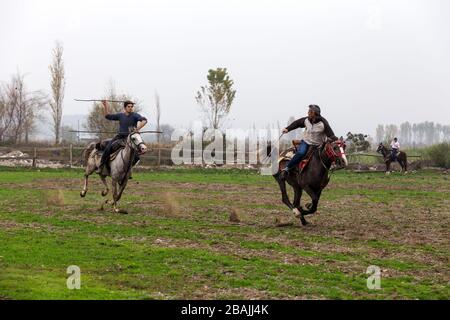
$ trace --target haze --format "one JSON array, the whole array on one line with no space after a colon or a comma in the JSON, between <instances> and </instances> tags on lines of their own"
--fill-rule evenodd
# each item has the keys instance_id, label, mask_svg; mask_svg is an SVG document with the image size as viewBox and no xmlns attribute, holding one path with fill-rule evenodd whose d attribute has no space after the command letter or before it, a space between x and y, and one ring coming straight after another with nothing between
<instances>
[{"instance_id":1,"label":"haze","mask_svg":"<svg viewBox=\"0 0 450 320\"><path fill-rule=\"evenodd\" d=\"M344 1L136 1L21 1L1 0L0 5L0 81L5 82L18 70L26 75L25 80L29 89L50 91L50 76L48 67L52 60L51 52L57 39L63 43L66 78L64 115L87 114L91 104L74 102L73 98L99 98L105 93L108 83L113 79L118 91L138 96L153 129L155 124L155 91L160 95L163 123L184 127L199 119L201 114L194 98L196 91L205 84L208 68L226 67L235 83L236 97L229 116L230 126L242 128L261 127L279 122L284 127L290 116L300 117L306 115L308 104L318 104L337 135L345 135L348 131L374 134L376 124L432 121L444 124L450 124L450 62L450 2L446 0Z\"/></svg>"}]
</instances>

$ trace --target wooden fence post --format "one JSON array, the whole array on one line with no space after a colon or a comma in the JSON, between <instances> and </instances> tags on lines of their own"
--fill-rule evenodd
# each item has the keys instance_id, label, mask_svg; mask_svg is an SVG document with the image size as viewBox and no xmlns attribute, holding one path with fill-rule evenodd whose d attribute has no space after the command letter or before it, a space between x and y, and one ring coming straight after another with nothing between
<instances>
[{"instance_id":1,"label":"wooden fence post","mask_svg":"<svg viewBox=\"0 0 450 320\"><path fill-rule=\"evenodd\" d=\"M157 163L158 167L160 166L161 156L161 149L158 143L158 161Z\"/></svg>"},{"instance_id":2,"label":"wooden fence post","mask_svg":"<svg viewBox=\"0 0 450 320\"><path fill-rule=\"evenodd\" d=\"M70 144L70 150L69 148L70 155L69 153L70 159L70 168L72 168L73 160L73 144Z\"/></svg>"},{"instance_id":3,"label":"wooden fence post","mask_svg":"<svg viewBox=\"0 0 450 320\"><path fill-rule=\"evenodd\" d=\"M34 147L33 159L32 163L32 167L35 168L36 168L37 153L37 149L38 148Z\"/></svg>"}]
</instances>

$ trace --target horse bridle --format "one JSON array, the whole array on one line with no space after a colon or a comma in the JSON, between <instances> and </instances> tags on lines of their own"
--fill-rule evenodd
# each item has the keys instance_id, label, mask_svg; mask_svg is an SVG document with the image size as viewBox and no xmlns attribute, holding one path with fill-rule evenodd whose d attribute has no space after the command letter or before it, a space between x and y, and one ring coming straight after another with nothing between
<instances>
[{"instance_id":1,"label":"horse bridle","mask_svg":"<svg viewBox=\"0 0 450 320\"><path fill-rule=\"evenodd\" d=\"M341 152L342 151L336 152L333 147L331 147L332 144L336 144L339 148L341 151L341 147L343 151L344 149L344 143L340 141L336 141L331 143L330 142L330 147L325 147L325 151L327 156L334 161L338 158L341 158L343 154L344 155L345 155L345 151Z\"/></svg>"},{"instance_id":2,"label":"horse bridle","mask_svg":"<svg viewBox=\"0 0 450 320\"><path fill-rule=\"evenodd\" d=\"M344 143L340 141L335 141L330 143L326 143L324 149L326 155L332 162L332 163L336 161L337 158L342 158L342 155L345 155L345 151L341 152L342 151L336 152L332 146L334 144L338 145L340 150L344 150ZM322 164L326 170L329 170L324 163L320 151L319 156Z\"/></svg>"},{"instance_id":3,"label":"horse bridle","mask_svg":"<svg viewBox=\"0 0 450 320\"><path fill-rule=\"evenodd\" d=\"M144 144L144 145L146 144L142 141L138 144L134 143L133 139L131 139L131 137L135 134L139 134L139 132L134 132L129 135L132 145L129 145L128 138L127 141L127 145L128 145L132 148L134 149L133 145L134 146L135 146L138 151L140 146L140 145Z\"/></svg>"}]
</instances>

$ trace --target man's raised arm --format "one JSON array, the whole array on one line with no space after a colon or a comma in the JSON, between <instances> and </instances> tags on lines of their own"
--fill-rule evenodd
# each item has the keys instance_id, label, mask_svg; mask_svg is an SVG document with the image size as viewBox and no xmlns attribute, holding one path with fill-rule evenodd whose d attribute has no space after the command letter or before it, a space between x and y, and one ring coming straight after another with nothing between
<instances>
[{"instance_id":1,"label":"man's raised arm","mask_svg":"<svg viewBox=\"0 0 450 320\"><path fill-rule=\"evenodd\" d=\"M104 106L103 111L105 117L107 115L110 114L107 101L106 100L102 100L103 108Z\"/></svg>"}]
</instances>

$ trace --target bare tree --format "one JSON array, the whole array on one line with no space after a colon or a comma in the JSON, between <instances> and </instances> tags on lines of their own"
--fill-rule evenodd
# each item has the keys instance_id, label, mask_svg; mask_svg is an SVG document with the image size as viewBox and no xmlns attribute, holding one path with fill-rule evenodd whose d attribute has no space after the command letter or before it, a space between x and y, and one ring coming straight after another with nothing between
<instances>
[{"instance_id":1,"label":"bare tree","mask_svg":"<svg viewBox=\"0 0 450 320\"><path fill-rule=\"evenodd\" d=\"M40 117L40 112L47 103L47 96L41 91L28 92L25 87L24 80L24 76L19 73L13 76L10 84L6 86L6 100L5 105L9 106L11 118L8 131L14 143L21 142L24 137L27 144L28 142L30 134L36 129L35 123L37 118Z\"/></svg>"},{"instance_id":2,"label":"bare tree","mask_svg":"<svg viewBox=\"0 0 450 320\"><path fill-rule=\"evenodd\" d=\"M10 129L14 123L14 115L17 104L18 96L13 83L11 84L6 84L0 88L0 142L5 140L5 137Z\"/></svg>"},{"instance_id":3,"label":"bare tree","mask_svg":"<svg viewBox=\"0 0 450 320\"><path fill-rule=\"evenodd\" d=\"M51 74L51 82L52 98L50 102L51 109L53 121L53 129L55 136L55 144L60 143L61 123L62 115L65 84L65 76L64 63L62 58L63 52L63 48L60 42L56 42L56 46L53 50L53 62L49 67Z\"/></svg>"}]
</instances>

